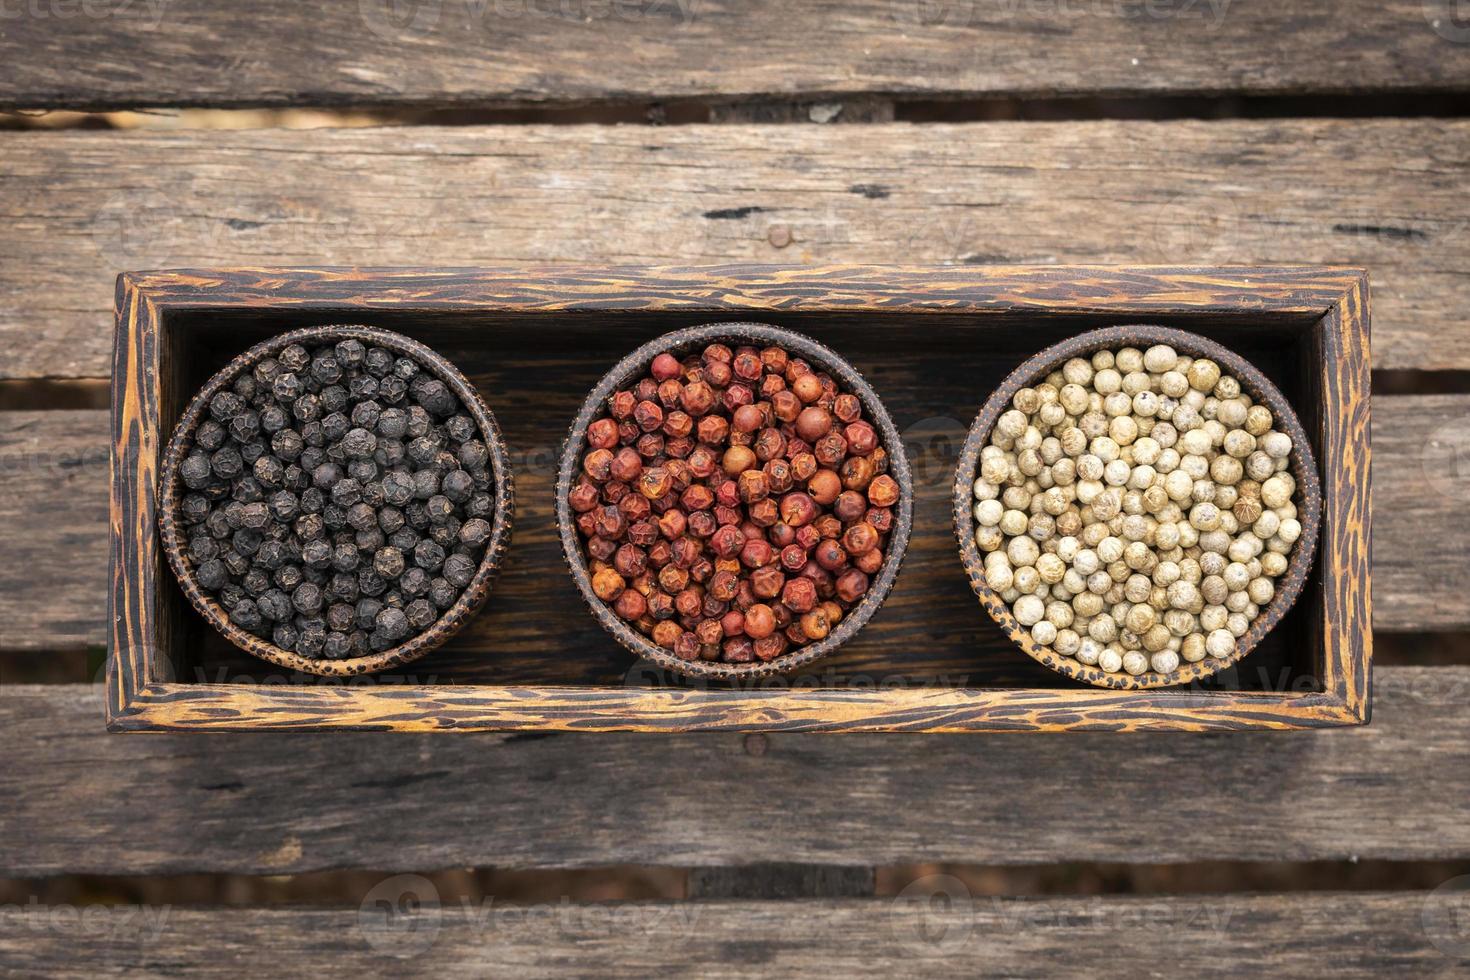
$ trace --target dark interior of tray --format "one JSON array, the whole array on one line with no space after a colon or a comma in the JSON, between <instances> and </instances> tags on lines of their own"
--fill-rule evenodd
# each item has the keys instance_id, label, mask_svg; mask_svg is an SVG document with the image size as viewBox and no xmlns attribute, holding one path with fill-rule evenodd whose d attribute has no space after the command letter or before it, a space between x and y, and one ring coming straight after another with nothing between
<instances>
[{"instance_id":1,"label":"dark interior of tray","mask_svg":"<svg viewBox=\"0 0 1470 980\"><path fill-rule=\"evenodd\" d=\"M377 679L387 683L639 685L686 683L632 657L595 623L570 580L557 537L552 502L554 475L566 430L589 388L627 351L662 332L717 319L689 313L572 313L514 317L504 314L353 310L204 311L168 314L165 345L176 389L164 396L163 423L170 432L188 397L216 370L253 343L289 328L322 323L365 323L393 329L422 340L457 364L481 390L505 433L515 470L517 507L511 551L487 604L460 634L426 658ZM1064 317L801 313L749 317L808 332L843 354L875 387L904 436L917 487L914 530L901 575L888 600L861 633L832 656L794 676L750 682L762 686L872 686L1065 687L1077 685L1036 664L1012 645L982 610L961 571L951 516L952 469L969 426L989 392L1026 356L1078 330L1141 318ZM1317 389L1304 380L1315 365L1311 320L1235 313L1187 317L1149 317L1147 321L1194 329L1240 352L1276 382L1313 432ZM1292 691L1315 690L1320 650L1315 649L1309 618L1322 601L1315 567L1300 601L1243 663L1201 686L1205 688ZM279 669L238 651L194 613L169 575L162 601L176 604L183 649L169 652L182 682L282 681ZM289 682L342 684L298 675Z\"/></svg>"}]
</instances>

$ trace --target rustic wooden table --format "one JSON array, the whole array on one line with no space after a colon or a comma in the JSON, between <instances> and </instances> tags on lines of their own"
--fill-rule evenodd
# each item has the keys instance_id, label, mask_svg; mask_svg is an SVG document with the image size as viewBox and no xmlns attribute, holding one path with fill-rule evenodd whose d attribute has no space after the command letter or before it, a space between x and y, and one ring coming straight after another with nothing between
<instances>
[{"instance_id":1,"label":"rustic wooden table","mask_svg":"<svg viewBox=\"0 0 1470 980\"><path fill-rule=\"evenodd\" d=\"M543 906L489 930L472 912L446 907L418 964L452 975L515 970L907 973L920 969L1034 975L1088 970L1463 975L1470 927L1428 889L993 901L921 879L955 900L939 905L875 899L875 869L891 865L1377 861L1390 868L1470 860L1470 661L1425 665L1415 651L1466 628L1470 426L1470 213L1469 26L1438 0L1120 3L909 0L899 4L714 0L338 3L38 2L0 10L0 109L375 108L413 124L391 128L0 131L0 695L7 751L0 779L0 877L291 874L327 869L578 868L625 864L691 867L690 899L626 921ZM107 634L108 414L90 394L109 378L114 275L122 269L261 265L496 265L574 262L766 262L1334 264L1369 268L1373 283L1374 621L1381 644L1370 727L1282 734L913 736L711 735L107 735L100 683L24 684L31 661L101 647ZM364 941L356 905L321 908L176 909L146 942L131 930L37 929L24 908L0 908L0 962L9 972L383 970L383 945ZM996 119L1030 98L1059 121Z\"/></svg>"}]
</instances>

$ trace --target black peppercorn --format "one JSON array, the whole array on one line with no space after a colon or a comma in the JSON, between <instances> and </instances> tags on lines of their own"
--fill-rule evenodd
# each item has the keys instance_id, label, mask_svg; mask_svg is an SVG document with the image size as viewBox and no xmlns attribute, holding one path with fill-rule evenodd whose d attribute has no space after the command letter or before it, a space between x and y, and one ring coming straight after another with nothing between
<instances>
[{"instance_id":1,"label":"black peppercorn","mask_svg":"<svg viewBox=\"0 0 1470 980\"><path fill-rule=\"evenodd\" d=\"M296 343L261 361L211 398L180 467L180 480L190 491L180 503L180 516L191 529L186 555L201 586L219 601L237 626L308 657L346 658L392 647L416 630L427 629L473 579L492 531L489 520L494 508L488 451L473 420L446 383L407 358L350 340L312 350Z\"/></svg>"}]
</instances>

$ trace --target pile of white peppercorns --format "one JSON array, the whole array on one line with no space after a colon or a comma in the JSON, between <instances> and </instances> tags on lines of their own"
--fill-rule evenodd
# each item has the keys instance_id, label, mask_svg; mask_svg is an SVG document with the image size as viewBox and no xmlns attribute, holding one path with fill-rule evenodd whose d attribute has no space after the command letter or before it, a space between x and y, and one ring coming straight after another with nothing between
<instances>
[{"instance_id":1,"label":"pile of white peppercorns","mask_svg":"<svg viewBox=\"0 0 1470 980\"><path fill-rule=\"evenodd\" d=\"M1294 443L1276 428L1270 409L1253 401L1214 360L1184 356L1168 345L1130 348L1071 359L1034 387L1020 389L995 425L974 485L974 540L984 556L985 582L1004 600L1036 645L1110 673L1172 672L1184 662L1231 658L1257 615L1270 601L1302 529L1293 500L1297 483L1287 469Z\"/></svg>"}]
</instances>

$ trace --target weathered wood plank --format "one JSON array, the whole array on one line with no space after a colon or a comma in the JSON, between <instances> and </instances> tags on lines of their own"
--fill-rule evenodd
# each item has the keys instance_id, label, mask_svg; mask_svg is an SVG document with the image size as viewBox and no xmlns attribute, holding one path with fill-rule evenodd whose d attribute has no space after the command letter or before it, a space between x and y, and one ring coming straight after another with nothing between
<instances>
[{"instance_id":1,"label":"weathered wood plank","mask_svg":"<svg viewBox=\"0 0 1470 980\"><path fill-rule=\"evenodd\" d=\"M287 873L346 867L391 871L475 866L568 867L629 863L711 866L785 862L850 866L927 862L1024 863L1082 860L1169 862L1195 860L1438 859L1470 857L1470 826L1462 817L1470 786L1470 668L1383 668L1376 673L1374 722L1365 728L1292 734L945 737L765 735L758 750L744 736L551 736L375 734L125 737L104 734L101 685L0 688L0 726L10 735L0 785L0 874L17 878L72 873L129 874L198 872Z\"/></svg>"},{"instance_id":2,"label":"weathered wood plank","mask_svg":"<svg viewBox=\"0 0 1470 980\"><path fill-rule=\"evenodd\" d=\"M1470 369L1470 332L1462 328L1470 296L1470 205L1461 189L1470 166L1470 120L1289 120L1223 122L907 125L848 127L594 127L7 134L0 211L8 231L0 247L0 377L105 377L110 366L112 274L123 269L239 265L471 265L562 262L766 262L1348 264L1371 269L1376 368Z\"/></svg>"},{"instance_id":3,"label":"weathered wood plank","mask_svg":"<svg viewBox=\"0 0 1470 980\"><path fill-rule=\"evenodd\" d=\"M795 975L884 978L934 972L955 976L1137 976L1354 978L1463 976L1463 935L1455 933L1449 899L1422 892L1397 892L1123 897L983 898L931 902L920 899L508 905L490 900L466 906L440 895L443 904L417 908L99 908L86 910L12 906L0 911L0 966L14 976L240 976L371 975L410 961L415 972L447 977L516 976L688 976L731 978ZM408 877L386 881L369 897L390 902L429 883ZM1421 918L1427 907L1446 921L1426 929Z\"/></svg>"},{"instance_id":4,"label":"weathered wood plank","mask_svg":"<svg viewBox=\"0 0 1470 980\"><path fill-rule=\"evenodd\" d=\"M108 417L102 411L0 412L0 540L6 541L6 559L0 563L0 649L57 649L105 642ZM1450 630L1470 626L1470 604L1457 574L1470 550L1470 526L1462 517L1470 496L1470 473L1449 468L1465 452L1470 423L1470 396L1380 396L1373 405L1375 544L1373 557L1375 629L1389 631ZM497 587L497 599L522 605L541 603L553 617L556 608L580 610L570 584L550 595L535 573L560 562L549 498L555 445L517 444L525 488L518 505L516 555ZM917 461L921 466L920 516L931 535L916 535L900 586L954 561L957 594L965 595L944 511L955 440L970 420L913 415L927 425L910 428L916 448L932 437L935 453ZM565 627L579 631L568 642L605 645L609 657L587 665L587 677L568 675L566 665L485 662L474 673L483 683L615 680L633 666L624 652L604 636L589 615ZM530 404L513 397L495 408L503 425L514 431L530 426ZM871 651L859 644L841 654L841 671L871 674L879 669ZM870 626L868 631L903 633L904 623L886 624L900 607L901 593ZM217 657L221 665L234 662L248 676L266 669L255 661ZM880 382L886 398L903 399L893 370ZM975 668L975 664L929 665L957 678ZM489 638L466 644L467 656L494 647ZM1005 677L986 673L970 683L1005 683ZM198 679L216 681L233 675L209 670ZM463 669L469 662L452 658L435 664ZM569 396L567 412L574 410L575 394ZM975 606L976 626L984 618Z\"/></svg>"},{"instance_id":5,"label":"weathered wood plank","mask_svg":"<svg viewBox=\"0 0 1470 980\"><path fill-rule=\"evenodd\" d=\"M912 96L1425 90L1462 89L1470 78L1463 23L1419 0L1292 0L1283 3L1179 2L1022 2L1018 0L921 0L895 4L830 0L792 5L770 0L572 0L568 2L447 0L405 5L379 0L306 8L281 0L222 6L202 0L139 0L133 3L16 5L0 35L1 107L89 107L200 105L449 105L741 97L760 93L799 96L881 93Z\"/></svg>"}]
</instances>

